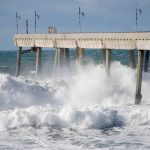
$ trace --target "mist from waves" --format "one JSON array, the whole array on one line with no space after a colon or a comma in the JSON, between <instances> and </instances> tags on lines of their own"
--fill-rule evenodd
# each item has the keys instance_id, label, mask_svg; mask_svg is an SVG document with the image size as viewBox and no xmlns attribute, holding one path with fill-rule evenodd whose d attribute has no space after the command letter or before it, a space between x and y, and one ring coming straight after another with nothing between
<instances>
[{"instance_id":1,"label":"mist from waves","mask_svg":"<svg viewBox=\"0 0 150 150\"><path fill-rule=\"evenodd\" d=\"M150 87L150 76L148 73L144 73L143 79L142 90L143 97L141 106L134 106L135 87L136 79L136 70L134 70L117 62L113 62L112 64L110 77L107 76L104 66L102 64L98 65L91 63L85 66L76 72L68 73L61 78L57 79L48 79L37 81L30 79L26 79L20 75L19 79L8 74L0 74L0 122L0 131L2 131L24 127L42 127L47 126L51 128L68 128L101 129L134 125L145 124L149 124L150 120L149 99L150 95L149 91Z\"/></svg>"}]
</instances>

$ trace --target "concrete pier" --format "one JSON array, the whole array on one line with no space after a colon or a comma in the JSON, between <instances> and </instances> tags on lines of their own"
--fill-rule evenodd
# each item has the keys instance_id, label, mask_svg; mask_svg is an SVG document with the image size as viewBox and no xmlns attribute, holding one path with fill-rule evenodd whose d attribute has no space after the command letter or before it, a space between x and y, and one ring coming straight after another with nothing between
<instances>
[{"instance_id":1,"label":"concrete pier","mask_svg":"<svg viewBox=\"0 0 150 150\"><path fill-rule=\"evenodd\" d=\"M137 75L136 87L135 100L135 104L139 104L141 102L142 96L141 92L142 84L142 74L144 54L144 51L146 51L144 65L144 71L147 72L148 70L149 59L150 43L150 32L104 32L100 33L96 32L98 33L67 33L37 34L18 34L14 36L14 41L15 45L19 48L17 56L16 72L16 76L19 76L20 72L21 57L22 51L22 47L28 47L37 48L36 51L36 78L39 78L40 74L41 66L41 52L43 47L50 48L55 48L56 50L54 66L54 69L57 74L59 74L63 68L64 64L69 66L70 62L69 53L69 49L75 49L77 58L76 56L77 64L81 66L84 62L84 51L87 49L102 49L103 57L103 62L106 68L106 71L108 75L110 75L111 59L111 51L116 50L129 50L129 55L130 67L134 69L136 65L135 62L134 50L138 50L138 54Z\"/></svg>"}]
</instances>

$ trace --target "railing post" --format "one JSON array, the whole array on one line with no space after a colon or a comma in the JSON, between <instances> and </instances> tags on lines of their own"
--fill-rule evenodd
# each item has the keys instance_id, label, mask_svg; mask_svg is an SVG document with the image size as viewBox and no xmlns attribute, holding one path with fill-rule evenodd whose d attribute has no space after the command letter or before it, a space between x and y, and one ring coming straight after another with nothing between
<instances>
[{"instance_id":1,"label":"railing post","mask_svg":"<svg viewBox=\"0 0 150 150\"><path fill-rule=\"evenodd\" d=\"M149 50L145 51L145 57L144 68L144 72L148 72L148 68L149 60L149 51L147 51Z\"/></svg>"},{"instance_id":2,"label":"railing post","mask_svg":"<svg viewBox=\"0 0 150 150\"><path fill-rule=\"evenodd\" d=\"M135 104L140 104L142 97L141 91L142 79L142 73L143 63L144 51L142 50L138 50L138 59L137 70L137 74L136 89L135 100Z\"/></svg>"},{"instance_id":3,"label":"railing post","mask_svg":"<svg viewBox=\"0 0 150 150\"><path fill-rule=\"evenodd\" d=\"M110 49L106 49L106 57L105 62L106 60L105 64L106 62L106 72L108 75L109 76L110 75L110 71L111 61L111 50Z\"/></svg>"},{"instance_id":4,"label":"railing post","mask_svg":"<svg viewBox=\"0 0 150 150\"><path fill-rule=\"evenodd\" d=\"M135 67L135 63L134 54L134 50L129 50L129 64L132 69L136 68Z\"/></svg>"},{"instance_id":5,"label":"railing post","mask_svg":"<svg viewBox=\"0 0 150 150\"><path fill-rule=\"evenodd\" d=\"M36 50L36 76L35 74L36 79L39 79L41 72L41 58L42 48L41 47L37 47Z\"/></svg>"},{"instance_id":6,"label":"railing post","mask_svg":"<svg viewBox=\"0 0 150 150\"><path fill-rule=\"evenodd\" d=\"M16 68L16 76L17 78L20 74L20 71L21 59L22 47L19 47L17 55L17 59Z\"/></svg>"}]
</instances>

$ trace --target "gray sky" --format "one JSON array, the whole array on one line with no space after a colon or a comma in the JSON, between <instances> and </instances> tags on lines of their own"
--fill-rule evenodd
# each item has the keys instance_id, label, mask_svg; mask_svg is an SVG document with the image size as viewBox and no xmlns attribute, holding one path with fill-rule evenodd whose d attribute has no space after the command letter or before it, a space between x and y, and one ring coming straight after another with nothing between
<instances>
[{"instance_id":1,"label":"gray sky","mask_svg":"<svg viewBox=\"0 0 150 150\"><path fill-rule=\"evenodd\" d=\"M37 33L48 33L48 26L55 26L59 32L79 32L78 15L78 9L80 5L81 11L85 13L85 16L81 18L81 22L82 32L106 32L113 31L111 32L128 31L136 31L136 2L138 2L138 8L142 9L142 13L141 16L138 12L138 29L144 31L150 31L150 0L0 0L0 50L13 50L17 49L13 43L13 37L16 32L16 13L17 11L21 18L19 21L19 33L25 33L26 31L25 26L25 22L27 18L29 22L29 33L34 33L34 15L35 9L40 18L37 22Z\"/></svg>"}]
</instances>

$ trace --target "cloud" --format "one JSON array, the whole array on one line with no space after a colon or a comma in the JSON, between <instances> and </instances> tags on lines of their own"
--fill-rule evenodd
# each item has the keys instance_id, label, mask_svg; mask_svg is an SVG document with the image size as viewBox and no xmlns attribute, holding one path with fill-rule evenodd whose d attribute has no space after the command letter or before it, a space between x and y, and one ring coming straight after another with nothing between
<instances>
[{"instance_id":1,"label":"cloud","mask_svg":"<svg viewBox=\"0 0 150 150\"><path fill-rule=\"evenodd\" d=\"M97 4L102 0L78 0L78 4L79 3L84 6L91 7L97 6Z\"/></svg>"},{"instance_id":2,"label":"cloud","mask_svg":"<svg viewBox=\"0 0 150 150\"><path fill-rule=\"evenodd\" d=\"M82 20L82 27L83 31L88 31L86 32L95 31L131 31L135 29L135 9L136 0L0 0L0 20L4 20L0 22L0 39L5 40L7 44L3 44L3 48L0 44L0 49L5 49L9 46L10 47L14 45L8 36L12 36L16 30L16 26L15 13L18 12L21 17L19 21L19 30L23 33L25 33L25 20L28 19L29 21L29 27L30 27L29 31L33 33L34 31L34 11L36 10L40 17L40 18L37 22L37 26L38 32L43 33L47 33L47 28L51 25L55 25L58 29L58 31L65 32L71 32L78 31L78 7L80 6L82 11L85 13L85 17ZM150 0L138 0L139 6L143 11L142 15L138 15L139 26L141 30L144 29L148 30L150 26L149 14L150 14ZM5 31L11 32L9 33Z\"/></svg>"}]
</instances>

